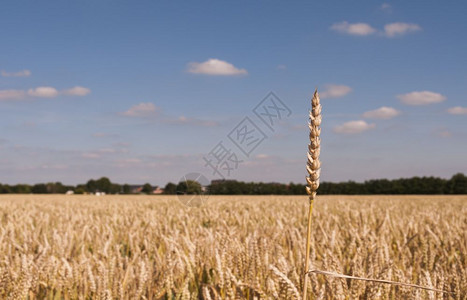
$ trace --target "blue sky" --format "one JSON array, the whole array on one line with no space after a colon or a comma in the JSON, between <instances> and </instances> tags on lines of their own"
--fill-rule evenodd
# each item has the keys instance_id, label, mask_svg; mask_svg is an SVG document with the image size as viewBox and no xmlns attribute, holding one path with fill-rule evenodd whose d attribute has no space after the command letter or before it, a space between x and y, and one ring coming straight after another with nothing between
<instances>
[{"instance_id":1,"label":"blue sky","mask_svg":"<svg viewBox=\"0 0 467 300\"><path fill-rule=\"evenodd\" d=\"M210 180L222 174L227 178L248 181L304 182L307 140L307 115L313 90L318 87L323 107L322 145L322 180L334 181L427 176L449 177L456 172L467 172L467 43L466 2L458 1L445 5L438 1L362 1L354 2L322 1L318 4L307 1L193 1L189 2L123 1L1 1L0 13L0 183L30 183L56 181L73 184L104 176L116 182L164 184L169 181L176 182L188 172L201 172ZM246 116L267 136L247 157L227 136ZM253 109L272 90L292 113L276 120L271 131L254 113ZM204 161L211 156L219 142L239 161L228 175L219 163L216 174Z\"/></svg>"}]
</instances>

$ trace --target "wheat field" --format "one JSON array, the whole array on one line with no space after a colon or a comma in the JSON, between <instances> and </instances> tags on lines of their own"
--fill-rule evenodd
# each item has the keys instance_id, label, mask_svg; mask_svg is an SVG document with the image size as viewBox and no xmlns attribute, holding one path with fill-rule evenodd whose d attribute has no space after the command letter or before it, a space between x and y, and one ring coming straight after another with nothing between
<instances>
[{"instance_id":1,"label":"wheat field","mask_svg":"<svg viewBox=\"0 0 467 300\"><path fill-rule=\"evenodd\" d=\"M202 208L185 207L173 196L111 196L16 195L0 197L0 299L300 299L304 269L304 241L306 234L307 196L211 196ZM309 299L467 299L467 196L317 196L313 218L311 249L311 268L349 275L417 284L448 291L443 293L377 283L335 278L319 274L311 274L308 287Z\"/></svg>"}]
</instances>

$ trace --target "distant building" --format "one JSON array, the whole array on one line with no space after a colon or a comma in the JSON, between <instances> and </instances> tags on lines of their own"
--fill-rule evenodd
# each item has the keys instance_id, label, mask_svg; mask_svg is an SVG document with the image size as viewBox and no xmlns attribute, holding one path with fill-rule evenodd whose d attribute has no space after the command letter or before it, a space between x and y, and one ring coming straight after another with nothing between
<instances>
[{"instance_id":1,"label":"distant building","mask_svg":"<svg viewBox=\"0 0 467 300\"><path fill-rule=\"evenodd\" d=\"M153 190L153 194L162 194L164 191L165 190L159 187L157 187Z\"/></svg>"},{"instance_id":2,"label":"distant building","mask_svg":"<svg viewBox=\"0 0 467 300\"><path fill-rule=\"evenodd\" d=\"M142 194L143 192L144 185L140 185L130 184L131 185L126 185L128 190L124 191L124 193L131 194ZM158 187L154 187L154 188L151 192L151 194L162 194L164 191L165 190Z\"/></svg>"},{"instance_id":3,"label":"distant building","mask_svg":"<svg viewBox=\"0 0 467 300\"><path fill-rule=\"evenodd\" d=\"M130 185L130 190L132 194L138 194L142 192L143 186L141 185Z\"/></svg>"}]
</instances>

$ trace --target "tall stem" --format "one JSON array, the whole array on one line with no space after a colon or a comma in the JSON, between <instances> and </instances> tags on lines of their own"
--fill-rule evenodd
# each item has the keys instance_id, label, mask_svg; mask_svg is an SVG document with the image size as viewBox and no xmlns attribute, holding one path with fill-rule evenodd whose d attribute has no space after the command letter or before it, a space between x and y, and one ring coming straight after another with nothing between
<instances>
[{"instance_id":1,"label":"tall stem","mask_svg":"<svg viewBox=\"0 0 467 300\"><path fill-rule=\"evenodd\" d=\"M307 291L309 276L307 273L309 269L310 263L310 255L309 255L311 244L311 235L312 215L314 197L310 197L310 202L308 216L307 236L306 243L306 247L305 270L305 274L303 292L303 300L307 300Z\"/></svg>"},{"instance_id":2,"label":"tall stem","mask_svg":"<svg viewBox=\"0 0 467 300\"><path fill-rule=\"evenodd\" d=\"M309 278L308 271L309 271L310 263L311 234L312 216L313 205L316 197L316 192L319 186L320 172L320 163L319 159L320 149L320 127L322 118L320 101L318 91L315 90L311 103L312 108L309 115L310 120L309 125L309 140L310 142L308 146L307 163L306 167L308 174L306 178L307 183L306 190L309 197L309 210L308 215L307 238L306 242L305 265L303 293L303 300L307 300L307 290Z\"/></svg>"}]
</instances>

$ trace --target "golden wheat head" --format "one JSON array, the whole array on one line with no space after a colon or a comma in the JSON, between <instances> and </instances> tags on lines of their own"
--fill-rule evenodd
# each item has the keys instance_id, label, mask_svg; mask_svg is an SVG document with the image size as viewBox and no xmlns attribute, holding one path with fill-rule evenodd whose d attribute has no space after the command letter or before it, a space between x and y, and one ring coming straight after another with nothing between
<instances>
[{"instance_id":1,"label":"golden wheat head","mask_svg":"<svg viewBox=\"0 0 467 300\"><path fill-rule=\"evenodd\" d=\"M319 95L317 90L315 90L312 100L312 109L310 110L309 117L310 121L309 126L310 133L309 134L310 143L308 149L307 171L309 175L306 178L307 183L306 190L311 200L315 198L317 190L319 186L320 170L320 163L319 159L320 149L320 135L321 129L320 127L322 119L321 112L322 108L320 104L320 100Z\"/></svg>"}]
</instances>

